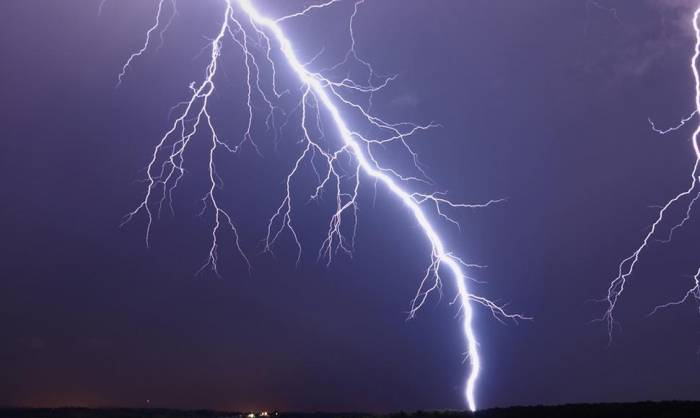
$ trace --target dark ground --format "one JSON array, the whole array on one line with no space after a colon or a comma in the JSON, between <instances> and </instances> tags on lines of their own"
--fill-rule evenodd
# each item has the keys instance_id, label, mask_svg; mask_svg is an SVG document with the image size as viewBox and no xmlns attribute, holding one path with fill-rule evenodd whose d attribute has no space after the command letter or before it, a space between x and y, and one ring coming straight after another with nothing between
<instances>
[{"instance_id":1,"label":"dark ground","mask_svg":"<svg viewBox=\"0 0 700 418\"><path fill-rule=\"evenodd\" d=\"M540 406L499 408L481 411L473 415L467 412L449 411L419 411L408 413L403 412L386 415L374 415L362 413L271 413L270 416L281 418L299 418L303 417L324 418L328 417L343 418L381 417L385 418L412 417L461 417L498 418L520 417L555 418L602 418L609 417L622 418L626 417L655 418L700 418L700 402L673 401L675 402L655 402L596 404L578 404L555 406ZM0 408L0 417L7 418L223 418L246 417L247 413L200 410L136 409L112 408L99 409L75 408L33 409L23 408Z\"/></svg>"}]
</instances>

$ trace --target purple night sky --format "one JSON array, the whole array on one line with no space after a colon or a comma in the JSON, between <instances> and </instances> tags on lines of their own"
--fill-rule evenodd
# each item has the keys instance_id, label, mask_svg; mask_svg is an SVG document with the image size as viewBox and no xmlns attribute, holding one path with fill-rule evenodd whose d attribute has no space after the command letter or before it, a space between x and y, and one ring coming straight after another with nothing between
<instances>
[{"instance_id":1,"label":"purple night sky","mask_svg":"<svg viewBox=\"0 0 700 418\"><path fill-rule=\"evenodd\" d=\"M159 406L185 408L375 411L463 408L464 348L451 281L409 322L406 314L428 261L426 241L401 205L379 187L375 203L371 184L361 194L357 250L352 259L339 255L328 268L315 257L328 223L313 204L300 206L297 229L303 233L304 257L297 268L294 244L286 237L271 256L260 251L268 219L280 203L283 179L299 150L297 137L260 138L262 157L249 148L220 161L224 200L231 205L253 267L252 276L230 245L222 247L221 278L208 272L194 276L207 257L211 219L199 216L205 144L193 145L191 169L177 193L174 217L167 214L154 224L150 248L145 248L143 216L119 229L120 220L143 196L143 168L167 125L169 108L187 96L189 82L201 79L207 56L199 53L217 29L222 0L178 0L179 11L160 51L150 50L132 67L120 88L114 86L124 60L141 45L156 12L154 0L109 0L98 17L98 0L4 0L0 2L0 84L0 186L0 405L44 406L75 405ZM413 142L435 184L456 200L473 202L505 197L508 202L491 208L455 212L462 231L443 223L439 229L454 252L487 267L473 275L484 284L470 284L479 293L535 318L532 322L502 325L479 306L474 318L484 364L477 395L481 407L517 405L674 399L700 400L700 316L692 303L647 316L652 307L682 296L698 266L700 227L697 216L676 233L671 244L652 243L618 306L615 339L608 345L606 325L591 321L603 315L606 305L592 301L603 297L620 261L635 249L660 205L687 187L694 159L689 139L696 121L666 137L652 132L646 118L670 127L693 110L693 80L689 65L695 39L691 24L693 0L601 0L613 13L581 0L367 0L356 20L357 50L381 73L399 73L396 83L375 99L376 110L390 120L434 121L443 125ZM339 60L347 47L347 23L352 0L287 26L299 53L309 57L325 46L329 63ZM239 53L229 46L218 83L217 116L228 133L240 132L245 119ZM269 15L284 15L305 1L256 1Z\"/></svg>"}]
</instances>

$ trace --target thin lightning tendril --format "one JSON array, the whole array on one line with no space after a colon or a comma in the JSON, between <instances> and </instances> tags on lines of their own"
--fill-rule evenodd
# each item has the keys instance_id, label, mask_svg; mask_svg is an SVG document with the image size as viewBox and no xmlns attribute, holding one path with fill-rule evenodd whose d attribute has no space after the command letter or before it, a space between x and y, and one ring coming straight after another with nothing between
<instances>
[{"instance_id":1,"label":"thin lightning tendril","mask_svg":"<svg viewBox=\"0 0 700 418\"><path fill-rule=\"evenodd\" d=\"M592 0L588 0L586 4L587 9L594 7L603 11L611 14L611 15L617 23L622 24L621 20L619 17L617 8L605 6L597 1Z\"/></svg>"},{"instance_id":2,"label":"thin lightning tendril","mask_svg":"<svg viewBox=\"0 0 700 418\"><path fill-rule=\"evenodd\" d=\"M161 27L161 20L164 12L166 0L160 0L159 0L154 24L150 27L146 33L146 38L141 48L135 52L131 54L124 64L121 71L118 76L117 86L120 86L126 73L134 60L140 57L146 52L150 45L153 33ZM170 16L158 33L160 41L159 49L164 41L164 35L169 28L177 13L177 9L175 0L167 0L169 4L170 2L171 12ZM101 14L105 1L101 1L98 12Z\"/></svg>"},{"instance_id":3,"label":"thin lightning tendril","mask_svg":"<svg viewBox=\"0 0 700 418\"><path fill-rule=\"evenodd\" d=\"M694 286L690 288L687 292L681 299L657 306L653 310L650 314L651 315L655 314L658 311L672 306L676 306L684 303L691 298L695 299L698 306L698 312L700 315L700 267L694 276L693 275Z\"/></svg>"},{"instance_id":4,"label":"thin lightning tendril","mask_svg":"<svg viewBox=\"0 0 700 418\"><path fill-rule=\"evenodd\" d=\"M678 222L670 228L666 238L657 240L666 243L670 242L674 232L684 225L690 218L693 207L700 197L700 140L700 122L692 134L692 143L695 156L695 161L688 188L671 198L665 205L661 206L656 218L641 243L630 256L622 260L618 267L618 274L611 282L608 290L606 299L608 306L602 318L607 324L609 341L612 341L614 327L616 323L613 314L615 308L625 288L627 281L634 272L642 253L650 245L665 219L667 213L675 204L685 202L685 216ZM690 63L695 85L695 110L677 125L666 129L658 129L649 118L649 123L654 131L660 134L665 134L676 131L682 127L696 115L700 113L700 76L698 67L700 56L700 8L697 8L693 16L693 26L695 34L695 48ZM677 305L686 301L693 297L700 303L700 290L698 286L698 279L700 275L700 269L694 276L695 284L682 299L657 306L652 312L652 314L663 308Z\"/></svg>"},{"instance_id":5,"label":"thin lightning tendril","mask_svg":"<svg viewBox=\"0 0 700 418\"><path fill-rule=\"evenodd\" d=\"M103 12L104 8L105 5L107 0L100 0L100 3L99 3L97 12L98 16L101 16Z\"/></svg>"},{"instance_id":6,"label":"thin lightning tendril","mask_svg":"<svg viewBox=\"0 0 700 418\"><path fill-rule=\"evenodd\" d=\"M358 224L358 200L363 176L383 186L407 208L426 237L431 248L430 261L409 310L409 317L413 317L433 291L442 291L441 272L448 271L455 281L467 352L471 367L466 381L465 396L470 410L476 410L475 387L481 368L477 339L472 324L473 317L472 302L484 306L500 321L530 319L520 314L507 313L503 306L468 291L466 269L483 267L464 261L447 250L425 211L432 209L437 218L459 225L447 213L454 209L484 208L504 201L497 199L478 204L453 203L442 193L425 193L411 188L431 184L408 140L414 135L438 127L433 123L422 125L407 122L388 122L372 113L372 97L396 79L396 75L380 76L356 51L354 23L363 0L356 0L349 22L350 46L343 60L334 66L318 71L309 69L325 49L306 62L300 59L281 27L283 23L338 4L341 0L332 0L310 6L299 12L274 19L262 15L249 0L225 0L225 9L217 35L211 40L209 60L203 81L190 84L191 97L172 108L178 115L155 147L147 168L146 193L139 205L125 216L124 224L143 212L147 218L146 245L150 245L152 224L166 205L173 212L173 194L185 174L184 156L193 138L201 133L210 141L208 164L209 187L202 199L202 214L213 212L214 221L208 257L201 269L210 268L218 275L219 235L225 228L232 233L238 253L250 269L251 265L240 244L238 231L231 215L220 205L218 189L223 186L216 169L215 157L221 151L236 153L247 143L260 155L260 150L253 139L254 116L259 112L258 100L263 103L265 123L268 129L277 131L289 123L289 115L298 113L302 148L285 180L282 201L268 221L264 249L270 253L283 233L289 233L297 248L297 264L302 256L301 240L294 223L294 184L303 166L310 166L318 182L308 200L319 200L324 192L332 191L335 209L329 221L326 236L319 249L318 258L330 264L337 252L353 255ZM242 51L245 80L247 121L240 141L236 145L221 139L215 127L210 107L223 46L229 40ZM407 175L381 164L376 152L392 144L398 145L414 163L418 175ZM127 59L118 77L119 84L134 61L150 48L153 33L162 27L161 35L170 24L160 25L165 0L159 0L155 23L147 32L144 45ZM351 63L356 63L367 71L367 79L360 83L349 78L336 79L329 75ZM301 84L295 89L279 91L277 71L282 66L288 67ZM299 100L293 112L286 113L278 103L281 96L299 93ZM340 140L339 144L328 143L321 116L328 116ZM351 115L365 125L370 134L350 129L347 119ZM262 87L262 74L269 74L269 91ZM287 119L281 127L276 126L276 115L286 115ZM366 104L350 98L358 96L366 97Z\"/></svg>"},{"instance_id":7,"label":"thin lightning tendril","mask_svg":"<svg viewBox=\"0 0 700 418\"><path fill-rule=\"evenodd\" d=\"M684 127L686 123L693 119L696 114L697 114L697 110L695 110L690 114L684 118L676 125L665 129L661 129L657 127L651 118L648 118L648 121L653 131L659 134L664 135L671 132L676 131Z\"/></svg>"}]
</instances>

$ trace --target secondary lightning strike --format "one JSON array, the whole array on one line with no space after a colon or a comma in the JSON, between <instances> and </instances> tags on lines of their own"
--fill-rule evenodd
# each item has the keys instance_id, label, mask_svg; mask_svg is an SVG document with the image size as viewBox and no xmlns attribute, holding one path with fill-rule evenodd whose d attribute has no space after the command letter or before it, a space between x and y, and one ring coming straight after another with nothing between
<instances>
[{"instance_id":1,"label":"secondary lightning strike","mask_svg":"<svg viewBox=\"0 0 700 418\"><path fill-rule=\"evenodd\" d=\"M147 216L146 242L148 246L152 223L167 202L172 211L173 193L184 175L184 155L192 138L201 133L206 134L210 142L208 164L209 188L203 199L202 215L208 210L213 211L214 221L208 258L202 269L208 267L218 274L217 262L220 230L225 227L231 231L239 254L250 268L249 261L241 247L233 219L219 202L217 190L223 184L216 171L215 156L219 150L235 153L246 143L261 153L253 139L253 121L256 110L255 99L263 102L267 129L275 129L275 115L291 117L276 103L283 95L299 91L300 98L293 113L299 114L303 148L286 178L282 202L269 220L264 246L269 253L283 232L289 232L298 249L297 262L301 256L301 241L293 221L293 184L302 166L306 164L312 168L318 182L309 199L316 200L327 190L333 190L335 210L329 221L327 235L317 255L330 263L336 252L353 253L357 229L358 199L362 175L382 185L408 209L431 246L430 262L410 309L409 316L413 316L434 290L440 291L442 286L441 272L448 271L455 281L470 368L464 391L469 408L476 411L475 388L482 367L473 322L472 302L485 306L498 320L530 319L521 315L508 313L498 304L469 292L464 269L481 267L466 263L448 251L424 209L433 208L437 218L456 223L447 213L448 209L487 207L503 200L498 199L479 204L453 203L442 193L425 193L412 188L429 183L408 140L414 134L434 128L435 124L419 125L407 122L391 123L371 113L372 96L393 81L396 76L378 76L369 64L356 53L353 23L364 0L355 0L348 28L351 44L342 62L333 67L316 72L309 69L318 55L306 63L300 60L280 25L292 19L302 18L315 11L336 5L341 0L332 0L310 6L299 12L274 19L261 14L250 0L225 0L225 10L219 30L210 45L211 53L204 80L190 85L191 97L176 106L179 115L157 144L147 167L146 193L140 204L125 216L125 223L141 212ZM247 125L238 144L233 145L219 137L210 110L210 101L215 89L215 81L223 45L228 39L242 51L246 93ZM396 144L412 159L420 176L405 175L382 165L375 154L375 148ZM351 62L361 65L369 73L366 82L360 83L347 77L336 81L328 74ZM119 76L119 82L135 60L150 47L152 33L160 27L160 17L164 0L159 0L156 22L148 31L144 45L126 61ZM287 66L301 83L296 89L279 92L277 72L280 65ZM328 143L322 124L322 113L329 116L341 144ZM346 117L351 114L376 133L371 136L349 128ZM270 93L261 86L263 64L269 72ZM367 106L349 98L350 94L367 97ZM349 221L351 238L346 237L346 226ZM281 55L283 62L276 62L276 57Z\"/></svg>"},{"instance_id":2,"label":"secondary lightning strike","mask_svg":"<svg viewBox=\"0 0 700 418\"><path fill-rule=\"evenodd\" d=\"M687 189L677 194L664 205L660 209L653 223L641 243L630 256L621 261L618 267L618 275L612 281L608 289L607 296L608 307L602 319L607 322L609 340L612 341L613 331L615 323L613 313L617 303L623 292L627 281L633 273L642 253L651 243L665 219L667 211L677 203L689 200L685 205L685 215L681 220L671 227L665 239L659 239L663 242L670 242L674 232L689 220L694 205L700 197L699 183L700 179L700 123L692 133L692 143L695 156L695 161L691 176L691 181ZM694 78L695 88L695 110L676 126L663 130L656 128L653 122L649 120L653 130L658 133L664 134L678 130L693 118L696 114L700 114L700 76L698 67L700 55L700 7L693 14L693 25L696 39L694 53L690 62L690 67ZM683 303L693 296L697 299L700 295L698 287L699 271L694 277L696 285L690 289L684 297L678 301L657 306L651 313L656 313L659 309Z\"/></svg>"}]
</instances>

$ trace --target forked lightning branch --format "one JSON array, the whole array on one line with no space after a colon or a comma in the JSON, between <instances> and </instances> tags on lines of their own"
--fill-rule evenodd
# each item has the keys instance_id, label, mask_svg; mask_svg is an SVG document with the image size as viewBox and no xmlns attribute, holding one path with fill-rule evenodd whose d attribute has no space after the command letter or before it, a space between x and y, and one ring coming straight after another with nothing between
<instances>
[{"instance_id":1,"label":"forked lightning branch","mask_svg":"<svg viewBox=\"0 0 700 418\"><path fill-rule=\"evenodd\" d=\"M251 154L260 153L253 125L260 119L272 130L280 121L280 115L298 115L283 122L298 124L302 138L298 153L289 157L293 162L291 170L280 182L280 204L270 215L264 240L264 249L271 252L284 233L289 235L296 246L297 260L302 256L303 227L295 222L295 214L305 207L294 203L308 201L308 196L296 196L294 190L304 167L313 169L316 181L311 199L318 199L324 194L332 196L334 210L327 222L327 232L316 256L330 263L337 254L353 254L358 226L358 197L367 185L391 196L406 207L405 215L412 218L432 249L426 254L427 266L408 314L412 317L432 293L441 291L443 276L450 276L458 290L455 302L459 306L469 366L464 392L469 409L476 410L475 390L481 367L477 338L473 325L473 305L483 306L499 320L518 321L527 317L506 312L502 306L469 291L467 271L480 266L467 263L447 248L434 225L438 223L457 223L450 217L451 211L467 208L485 208L502 200L471 204L454 202L444 194L425 190L432 184L421 167L411 143L413 135L431 130L437 125L389 121L372 111L372 98L396 79L395 75L381 76L357 53L355 38L356 20L365 0L351 1L332 0L312 5L293 14L271 17L257 9L253 0L226 0L221 3L220 20L212 23L213 36L207 48L208 62L200 79L190 85L191 94L176 107L174 119L155 146L147 167L146 188L143 199L124 219L125 224L138 215L146 218L146 242L148 246L152 225L161 211L171 209L174 192L186 174L186 157L193 141L206 141L208 145L207 165L208 187L202 198L203 213L212 217L211 239L203 269L209 268L218 274L219 246L222 239L232 239L244 263L252 268L239 236L234 215L227 210L219 191L223 185L215 167L220 155L252 150ZM314 54L300 56L304 48L294 44L284 31L285 24L296 19L309 19L315 11L349 4L347 29L350 45L342 60L330 68L316 69ZM237 140L225 139L219 132L210 107L221 71L221 58L225 45L235 46L242 56L243 68L240 79L246 93L245 123ZM175 0L158 0L154 23L146 32L144 44L128 57L118 76L118 83L124 82L138 58L161 42L177 11ZM415 173L405 174L379 157L388 146L394 146L415 166ZM361 79L334 76L350 65L360 66L367 75ZM294 96L294 109L284 109L281 98ZM279 85L290 76L297 81L289 85Z\"/></svg>"}]
</instances>

